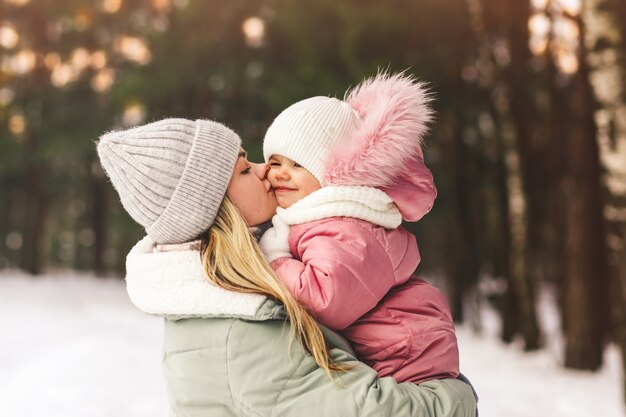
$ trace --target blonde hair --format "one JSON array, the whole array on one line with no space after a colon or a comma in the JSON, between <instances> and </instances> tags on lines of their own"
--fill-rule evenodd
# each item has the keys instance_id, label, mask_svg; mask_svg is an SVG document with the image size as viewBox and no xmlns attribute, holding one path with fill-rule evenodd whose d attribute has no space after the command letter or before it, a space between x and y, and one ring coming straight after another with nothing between
<instances>
[{"instance_id":1,"label":"blonde hair","mask_svg":"<svg viewBox=\"0 0 626 417\"><path fill-rule=\"evenodd\" d=\"M290 322L291 337L289 349L294 338L300 341L305 349L311 354L319 366L325 370L331 380L333 379L331 371L348 371L351 367L333 361L329 354L329 350L319 325L308 311L298 303L278 278L263 256L256 241L249 231L246 222L232 202L225 196L212 226L202 237L201 254L203 267L210 281L223 288L234 291L264 295L283 304Z\"/></svg>"}]
</instances>

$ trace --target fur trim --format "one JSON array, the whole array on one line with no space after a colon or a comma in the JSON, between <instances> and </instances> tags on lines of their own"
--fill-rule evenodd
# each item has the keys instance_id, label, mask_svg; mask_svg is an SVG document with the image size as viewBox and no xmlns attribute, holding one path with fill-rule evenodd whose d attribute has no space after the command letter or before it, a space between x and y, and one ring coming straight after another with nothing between
<instances>
[{"instance_id":1,"label":"fur trim","mask_svg":"<svg viewBox=\"0 0 626 417\"><path fill-rule=\"evenodd\" d=\"M364 81L348 94L346 100L359 114L361 121L354 132L336 145L331 151L326 166L324 185L361 185L373 187L383 187L390 186L398 176L405 174L407 162L416 158L423 162L422 142L434 114L428 104L431 100L431 96L423 83L417 82L413 76L402 73L392 75L386 72L381 72L376 76Z\"/></svg>"},{"instance_id":2,"label":"fur trim","mask_svg":"<svg viewBox=\"0 0 626 417\"><path fill-rule=\"evenodd\" d=\"M199 251L190 247L170 248L165 251L161 250L150 237L146 236L133 247L127 257L126 264L127 273L126 280L129 297L136 307L148 314L175 318L196 317L243 317L254 319L267 297L260 295L234 292L219 287L209 282L202 266Z\"/></svg>"}]
</instances>

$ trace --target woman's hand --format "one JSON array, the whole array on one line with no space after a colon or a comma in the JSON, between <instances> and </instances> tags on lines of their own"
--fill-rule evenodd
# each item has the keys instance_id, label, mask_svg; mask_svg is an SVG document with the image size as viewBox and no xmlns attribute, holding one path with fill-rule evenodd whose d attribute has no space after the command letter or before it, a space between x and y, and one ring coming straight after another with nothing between
<instances>
[{"instance_id":1,"label":"woman's hand","mask_svg":"<svg viewBox=\"0 0 626 417\"><path fill-rule=\"evenodd\" d=\"M267 230L263 235L259 242L259 245L263 254L269 263L279 258L287 257L291 258L293 257L290 251L288 240L290 228L278 215L274 215L272 219L273 227Z\"/></svg>"}]
</instances>

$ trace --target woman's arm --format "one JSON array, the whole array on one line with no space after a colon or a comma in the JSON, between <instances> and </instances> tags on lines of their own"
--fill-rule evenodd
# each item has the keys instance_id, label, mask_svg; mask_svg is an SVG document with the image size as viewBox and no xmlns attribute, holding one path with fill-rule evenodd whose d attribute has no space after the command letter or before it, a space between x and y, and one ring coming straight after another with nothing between
<instances>
[{"instance_id":1,"label":"woman's arm","mask_svg":"<svg viewBox=\"0 0 626 417\"><path fill-rule=\"evenodd\" d=\"M233 400L243 415L280 417L285 416L337 417L341 416L376 417L384 416L403 417L474 417L476 404L470 386L456 379L434 380L418 385L407 383L397 384L393 378L379 378L374 370L359 362L351 355L339 349L331 349L333 359L356 366L351 371L335 375L336 383L331 382L327 375L303 349L296 341L288 352L289 334L280 320L257 323L238 320L231 328L228 339L226 366Z\"/></svg>"},{"instance_id":2,"label":"woman's arm","mask_svg":"<svg viewBox=\"0 0 626 417\"><path fill-rule=\"evenodd\" d=\"M476 405L470 386L456 379L434 380L417 385L409 383L398 384L391 377L379 378L374 370L359 362L351 354L336 348L331 350L333 359L355 365L354 369L335 376L336 383L331 382L327 375L297 341L290 344L289 324L282 320L255 321L229 318L196 318L174 321L166 320L163 367L172 416L201 417L207 416L302 417L339 417L343 416L368 417L473 417Z\"/></svg>"}]
</instances>

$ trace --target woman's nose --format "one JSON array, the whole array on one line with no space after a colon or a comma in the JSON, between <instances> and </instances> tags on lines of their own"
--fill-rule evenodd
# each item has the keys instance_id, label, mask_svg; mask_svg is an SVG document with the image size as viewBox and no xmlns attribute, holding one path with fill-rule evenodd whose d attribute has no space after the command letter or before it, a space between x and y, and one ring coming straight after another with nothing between
<instances>
[{"instance_id":1,"label":"woman's nose","mask_svg":"<svg viewBox=\"0 0 626 417\"><path fill-rule=\"evenodd\" d=\"M261 164L254 164L254 172L260 180L261 179L265 179L270 168L269 164L265 163Z\"/></svg>"}]
</instances>

